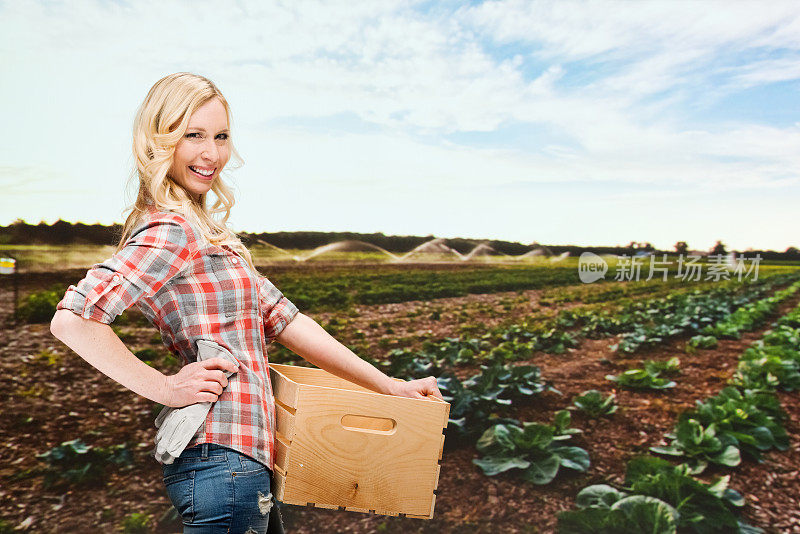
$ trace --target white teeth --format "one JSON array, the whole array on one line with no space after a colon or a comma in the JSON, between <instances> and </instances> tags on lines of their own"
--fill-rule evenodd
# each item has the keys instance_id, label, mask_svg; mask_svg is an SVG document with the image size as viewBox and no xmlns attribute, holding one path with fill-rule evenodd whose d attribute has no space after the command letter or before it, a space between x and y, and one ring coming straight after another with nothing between
<instances>
[{"instance_id":1,"label":"white teeth","mask_svg":"<svg viewBox=\"0 0 800 534\"><path fill-rule=\"evenodd\" d=\"M212 175L214 171L212 170L207 171L196 168L197 167L190 166L189 168L195 172L204 176L210 176Z\"/></svg>"}]
</instances>

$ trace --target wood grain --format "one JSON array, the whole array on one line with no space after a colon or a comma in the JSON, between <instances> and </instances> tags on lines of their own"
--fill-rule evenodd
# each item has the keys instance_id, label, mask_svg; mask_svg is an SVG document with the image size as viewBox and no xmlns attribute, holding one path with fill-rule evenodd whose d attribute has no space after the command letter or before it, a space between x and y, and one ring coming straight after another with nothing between
<instances>
[{"instance_id":1,"label":"wood grain","mask_svg":"<svg viewBox=\"0 0 800 534\"><path fill-rule=\"evenodd\" d=\"M432 518L443 446L443 429L447 423L449 404L436 398L416 399L378 394L318 369L274 365L270 365L277 405L275 410L279 437L276 444L276 497L284 503L365 511L388 515L404 514L410 517Z\"/></svg>"}]
</instances>

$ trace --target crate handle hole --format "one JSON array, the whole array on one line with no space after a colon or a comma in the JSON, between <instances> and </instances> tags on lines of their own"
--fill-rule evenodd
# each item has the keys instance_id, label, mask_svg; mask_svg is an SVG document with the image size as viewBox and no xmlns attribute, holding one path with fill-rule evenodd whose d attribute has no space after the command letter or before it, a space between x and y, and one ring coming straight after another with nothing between
<instances>
[{"instance_id":1,"label":"crate handle hole","mask_svg":"<svg viewBox=\"0 0 800 534\"><path fill-rule=\"evenodd\" d=\"M396 421L392 419L350 414L346 414L341 419L341 425L347 430L369 433L378 434L390 435L396 432Z\"/></svg>"}]
</instances>

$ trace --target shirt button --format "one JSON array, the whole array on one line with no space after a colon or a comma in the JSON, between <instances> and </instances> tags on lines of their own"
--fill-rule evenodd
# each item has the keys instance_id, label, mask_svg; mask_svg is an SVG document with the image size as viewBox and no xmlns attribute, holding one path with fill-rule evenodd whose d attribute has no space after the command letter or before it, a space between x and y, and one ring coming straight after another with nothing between
<instances>
[{"instance_id":1,"label":"shirt button","mask_svg":"<svg viewBox=\"0 0 800 534\"><path fill-rule=\"evenodd\" d=\"M115 274L113 277L114 282L115 281L119 281L121 280L121 276L119 274Z\"/></svg>"},{"instance_id":2,"label":"shirt button","mask_svg":"<svg viewBox=\"0 0 800 534\"><path fill-rule=\"evenodd\" d=\"M233 258L232 261L234 264L238 264L239 262L240 261L236 258Z\"/></svg>"}]
</instances>

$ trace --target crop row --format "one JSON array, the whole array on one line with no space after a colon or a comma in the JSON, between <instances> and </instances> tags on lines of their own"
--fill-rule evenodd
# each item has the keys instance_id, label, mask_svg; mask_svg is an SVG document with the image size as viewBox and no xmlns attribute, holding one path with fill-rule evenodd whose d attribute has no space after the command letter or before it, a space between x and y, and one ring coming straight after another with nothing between
<instances>
[{"instance_id":1,"label":"crop row","mask_svg":"<svg viewBox=\"0 0 800 534\"><path fill-rule=\"evenodd\" d=\"M492 415L502 412L512 401L510 393L515 390L519 397L529 396L553 387L542 379L539 368L531 365L518 366L510 365L511 361L527 359L537 350L559 353L577 344L576 338L566 332L552 328L548 330L535 330L528 324L508 326L504 331L496 331L477 339L446 338L437 342L426 342L421 350L395 349L383 359L370 361L392 376L412 378L434 375L439 377L439 385L451 403L451 424L461 436L473 436L484 432ZM767 282L749 287L746 294L710 292L718 298L726 298L730 306L717 308L716 314L707 313L706 320L696 320L695 332L714 324L713 319L725 320L732 312L731 306L745 303L787 280L782 274ZM703 310L701 303L709 303L710 296L691 294L674 298L668 297L644 304L632 312L632 316L656 317L652 310L664 312L664 302L687 316L693 310ZM457 367L481 365L481 371L462 381L455 375ZM791 289L780 292L769 302L782 300L798 287L799 283ZM632 320L617 324L635 328L640 324ZM693 309L686 304L687 300L695 304ZM763 306L753 308L761 314Z\"/></svg>"},{"instance_id":2,"label":"crop row","mask_svg":"<svg viewBox=\"0 0 800 534\"><path fill-rule=\"evenodd\" d=\"M540 266L516 267L503 267L464 268L443 270L378 271L366 272L362 269L341 272L316 274L313 278L302 274L282 274L273 280L298 307L305 310L330 309L342 309L357 304L368 305L464 296L470 294L477 294L524 290L580 284L577 269L564 267Z\"/></svg>"},{"instance_id":3,"label":"crop row","mask_svg":"<svg viewBox=\"0 0 800 534\"><path fill-rule=\"evenodd\" d=\"M367 271L362 267L338 267L329 271L295 272L281 272L269 277L302 310L344 309L356 304L367 305L464 296L471 294L479 294L547 288L557 288L574 285L581 289L570 289L585 294L584 298L592 300L591 294L611 291L608 295L597 297L595 301L603 301L625 295L634 296L645 289L637 289L637 283L629 284L610 282L586 286L581 284L576 266L465 266L456 268L412 269L406 270L382 269ZM787 272L782 268L765 268L764 275L755 282ZM656 288L661 284L665 287L692 284L671 279L650 286Z\"/></svg>"},{"instance_id":4,"label":"crop row","mask_svg":"<svg viewBox=\"0 0 800 534\"><path fill-rule=\"evenodd\" d=\"M394 376L415 377L446 373L458 367L486 363L501 363L528 359L537 351L561 354L569 348L577 346L580 337L591 334L594 338L618 333L627 334L641 330L647 321L652 324L658 321L670 321L676 331L679 320L685 333L696 333L725 319L739 307L749 304L775 287L797 278L797 274L776 276L745 287L741 292L733 288L717 289L704 293L676 294L631 304L616 317L603 311L579 315L570 310L565 310L553 321L543 324L526 321L494 329L480 338L467 339L451 338L425 342L420 350L396 349L389 352L386 358L372 362ZM583 329L576 333L570 331L579 319L585 322ZM713 298L725 300L726 306L714 306ZM603 328L597 318L602 317ZM657 342L666 339L662 335ZM654 345L656 339L649 339Z\"/></svg>"},{"instance_id":5,"label":"crop row","mask_svg":"<svg viewBox=\"0 0 800 534\"><path fill-rule=\"evenodd\" d=\"M791 392L800 386L800 351L800 328L796 325L800 307L774 324L774 328L743 352L730 386L716 396L697 404L696 409L682 414L673 433L667 436L673 440L669 446L654 448L654 452L684 457L694 473L700 473L709 462L729 466L739 465L742 453L761 462L762 452L772 449L785 450L788 446L788 437L782 423L786 417L774 392L778 387Z\"/></svg>"},{"instance_id":6,"label":"crop row","mask_svg":"<svg viewBox=\"0 0 800 534\"><path fill-rule=\"evenodd\" d=\"M649 457L638 457L629 462L624 487L619 489L603 484L590 486L580 491L576 499L577 510L559 514L559 530L562 534L581 533L650 532L668 533L681 531L702 533L729 532L752 533L762 530L740 522L735 511L745 504L742 496L728 487L729 476L718 478L713 484L706 484L691 477L703 471L709 462L733 467L740 463L742 454L760 462L763 452L773 449L785 450L790 442L782 423L786 417L774 392L778 387L792 392L800 386L800 306L773 324L773 328L744 352L730 386L680 415L674 431L666 436L672 440L668 446L650 447L653 452L684 458L685 462L675 467L665 460ZM764 306L745 307L737 318L728 320L727 324L740 323L744 326L735 333L750 329L769 312L766 305L777 303L799 287L795 284L766 301Z\"/></svg>"},{"instance_id":7,"label":"crop row","mask_svg":"<svg viewBox=\"0 0 800 534\"><path fill-rule=\"evenodd\" d=\"M348 268L336 268L330 271L294 272L279 273L269 278L303 311L314 311L336 309L346 309L357 304L368 305L465 296L469 294L479 294L536 289L544 287L558 287L581 283L576 268L544 266L493 266L489 267L466 267L454 269L421 269L405 271L385 270L366 272L362 269ZM60 285L54 285L50 288L27 294L15 311L15 317L26 322L44 322L50 320L66 288ZM125 322L124 316L120 322Z\"/></svg>"},{"instance_id":8,"label":"crop row","mask_svg":"<svg viewBox=\"0 0 800 534\"><path fill-rule=\"evenodd\" d=\"M688 287L703 290L720 284L716 282L701 281L697 282L691 281L684 281L678 278L672 278L666 281L659 279L654 279L650 281L632 281L625 283L609 283L599 287L592 284L588 284L567 288L556 288L544 292L539 302L546 306L578 301L586 304L595 303L605 303L625 298L640 297L667 292Z\"/></svg>"},{"instance_id":9,"label":"crop row","mask_svg":"<svg viewBox=\"0 0 800 534\"><path fill-rule=\"evenodd\" d=\"M307 311L346 309L354 305L368 305L465 296L469 294L477 294L527 290L545 287L558 287L581 283L576 268L545 266L493 266L489 267L463 267L455 269L421 269L405 271L379 270L368 272L361 269L339 267L329 271L293 272L279 273L269 278L301 309ZM50 320L66 288L60 285L54 285L50 288L27 294L15 311L15 317L26 322L44 322Z\"/></svg>"},{"instance_id":10,"label":"crop row","mask_svg":"<svg viewBox=\"0 0 800 534\"><path fill-rule=\"evenodd\" d=\"M776 292L771 296L743 306L714 325L708 325L698 335L691 338L687 344L687 351L691 352L698 348L712 348L717 346L717 336L738 339L743 331L751 331L764 324L781 303L800 289L800 282L796 282L787 288ZM674 387L676 383L660 376L662 374L674 374L678 372L679 360L675 357L665 362L651 361L645 361L643 368L629 369L617 376L609 375L606 378L615 382L620 386L635 389L647 389L656 390Z\"/></svg>"},{"instance_id":11,"label":"crop row","mask_svg":"<svg viewBox=\"0 0 800 534\"><path fill-rule=\"evenodd\" d=\"M578 429L568 428L569 414L563 410L556 414L552 424L522 422L511 420L493 421L492 425L484 430L476 446L482 457L473 461L489 476L508 471L518 471L523 479L535 484L546 484L553 480L561 467L583 472L590 466L590 459L586 450L568 443L573 434L581 433ZM631 370L618 377L609 377L625 386L656 389L674 386L675 383L659 377L661 373L677 373L679 362L676 357L665 362L651 361L645 362L644 369ZM744 308L737 315L737 320L750 329L755 328L781 302L800 288L800 281L752 306ZM614 413L613 396L604 398L598 391L588 391L574 400L575 406L587 412L599 414ZM661 504L648 501L613 490L623 509L634 504L652 512L657 508L663 516L671 518L673 525L677 525L678 514L670 515L673 510L666 502L664 508L658 508ZM709 492L702 485L689 483L685 480L691 472L687 470L676 470L660 464L653 458L647 466L661 477L672 477L701 492ZM615 519L614 524L608 527L613 530L627 516L621 511L612 511L609 504L608 516ZM597 515L596 510L585 513ZM726 483L718 482L718 488ZM633 377L632 372L642 375ZM730 316L723 320L730 322ZM575 518L583 517L576 513Z\"/></svg>"},{"instance_id":12,"label":"crop row","mask_svg":"<svg viewBox=\"0 0 800 534\"><path fill-rule=\"evenodd\" d=\"M662 297L631 302L622 308L614 311L604 310L565 310L559 318L560 324L579 327L579 334L592 338L622 334L619 344L612 348L622 352L631 353L643 348L653 346L680 335L695 334L731 315L736 310L760 298L778 286L797 280L797 273L774 276L745 286L730 285L703 291L678 292Z\"/></svg>"}]
</instances>

